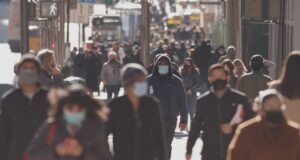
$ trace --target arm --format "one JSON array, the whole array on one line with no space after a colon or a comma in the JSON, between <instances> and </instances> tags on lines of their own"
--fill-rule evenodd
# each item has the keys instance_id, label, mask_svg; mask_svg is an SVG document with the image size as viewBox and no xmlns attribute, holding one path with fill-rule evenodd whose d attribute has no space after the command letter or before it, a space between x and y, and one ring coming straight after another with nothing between
<instances>
[{"instance_id":1,"label":"arm","mask_svg":"<svg viewBox=\"0 0 300 160\"><path fill-rule=\"evenodd\" d=\"M188 120L187 102L186 98L186 94L184 86L181 80L180 81L178 87L179 87L178 90L178 97L177 97L179 101L180 116L181 120L180 118L180 123L185 124L187 124Z\"/></svg>"},{"instance_id":2,"label":"arm","mask_svg":"<svg viewBox=\"0 0 300 160\"><path fill-rule=\"evenodd\" d=\"M191 87L192 93L196 93L198 90L200 86L201 81L200 79L200 75L197 70L194 74L195 74L195 76L192 88Z\"/></svg>"},{"instance_id":3,"label":"arm","mask_svg":"<svg viewBox=\"0 0 300 160\"><path fill-rule=\"evenodd\" d=\"M102 81L106 81L107 73L107 66L105 63L104 65L101 72L101 77Z\"/></svg>"},{"instance_id":4,"label":"arm","mask_svg":"<svg viewBox=\"0 0 300 160\"><path fill-rule=\"evenodd\" d=\"M8 107L4 99L2 102L2 110L0 116L0 150L0 155L1 159L6 159L6 158L8 151L8 147L10 142L12 129L12 124L11 120L9 116L8 109L9 105Z\"/></svg>"},{"instance_id":5,"label":"arm","mask_svg":"<svg viewBox=\"0 0 300 160\"><path fill-rule=\"evenodd\" d=\"M191 128L188 139L187 146L187 155L191 155L192 153L192 148L194 147L195 143L199 136L200 132L203 128L203 107L199 101L197 104L197 106L196 113L194 118L192 122Z\"/></svg>"},{"instance_id":6,"label":"arm","mask_svg":"<svg viewBox=\"0 0 300 160\"><path fill-rule=\"evenodd\" d=\"M227 156L227 160L248 160L247 155L247 141L246 143L247 137L244 132L242 132L240 128L238 128L235 135L232 140L230 145L229 146Z\"/></svg>"},{"instance_id":7,"label":"arm","mask_svg":"<svg viewBox=\"0 0 300 160\"><path fill-rule=\"evenodd\" d=\"M255 113L252 108L250 103L249 102L247 97L244 97L243 100L242 104L243 102L244 116L244 121L246 121L254 117L255 115Z\"/></svg>"}]
</instances>

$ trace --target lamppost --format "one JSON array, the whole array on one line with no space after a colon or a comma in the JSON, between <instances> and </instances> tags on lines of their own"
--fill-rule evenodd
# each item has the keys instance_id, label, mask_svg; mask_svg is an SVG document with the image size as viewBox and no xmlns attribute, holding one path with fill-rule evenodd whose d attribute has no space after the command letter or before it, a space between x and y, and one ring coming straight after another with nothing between
<instances>
[{"instance_id":1,"label":"lamppost","mask_svg":"<svg viewBox=\"0 0 300 160\"><path fill-rule=\"evenodd\" d=\"M21 33L21 45L20 43L21 50L21 54L25 54L29 52L29 42L28 38L29 36L28 23L29 25L28 18L28 14L27 10L28 6L28 1L26 0L20 0L21 19L21 28L20 26L21 30L20 29Z\"/></svg>"},{"instance_id":2,"label":"lamppost","mask_svg":"<svg viewBox=\"0 0 300 160\"><path fill-rule=\"evenodd\" d=\"M143 61L145 66L149 66L150 64L150 45L149 47L150 41L150 19L151 19L150 15L150 11L149 7L151 2L150 2L147 0L141 0L142 11L142 27L141 31L142 45Z\"/></svg>"}]
</instances>

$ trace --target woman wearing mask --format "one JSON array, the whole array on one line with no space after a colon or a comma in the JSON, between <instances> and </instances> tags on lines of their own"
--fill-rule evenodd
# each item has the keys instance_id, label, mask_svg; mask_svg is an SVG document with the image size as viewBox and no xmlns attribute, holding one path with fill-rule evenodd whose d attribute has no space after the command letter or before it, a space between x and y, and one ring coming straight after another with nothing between
<instances>
[{"instance_id":1,"label":"woman wearing mask","mask_svg":"<svg viewBox=\"0 0 300 160\"><path fill-rule=\"evenodd\" d=\"M275 88L276 89L284 96L284 100L287 107L285 113L288 119L292 120L300 124L300 76L297 72L300 67L300 52L293 52L288 58L284 67L284 69L279 80L277 80L271 83L271 88Z\"/></svg>"},{"instance_id":2,"label":"woman wearing mask","mask_svg":"<svg viewBox=\"0 0 300 160\"><path fill-rule=\"evenodd\" d=\"M101 78L107 90L107 98L108 100L112 98L112 94L114 94L114 98L118 97L121 86L120 73L120 72L122 65L121 63L117 61L117 56L115 52L110 52L108 56L108 62L105 63L102 70L101 74Z\"/></svg>"},{"instance_id":3,"label":"woman wearing mask","mask_svg":"<svg viewBox=\"0 0 300 160\"><path fill-rule=\"evenodd\" d=\"M257 104L255 109L257 110L259 115L255 118L250 120L239 126L231 143L229 147L228 152L227 160L276 160L274 159L283 160L300 160L300 140L299 127L296 123L286 120L283 111L285 107L282 97L276 90L272 89L270 90L262 91L256 100Z\"/></svg>"},{"instance_id":4,"label":"woman wearing mask","mask_svg":"<svg viewBox=\"0 0 300 160\"><path fill-rule=\"evenodd\" d=\"M200 77L198 69L196 68L194 63L192 59L191 58L187 58L184 60L184 64L181 70L181 72L183 83L185 87L187 96L187 101L188 111L190 116L190 120L192 120L194 116L195 112L197 97L197 92L200 86Z\"/></svg>"},{"instance_id":5,"label":"woman wearing mask","mask_svg":"<svg viewBox=\"0 0 300 160\"><path fill-rule=\"evenodd\" d=\"M109 106L111 110L107 127L107 135L113 134L114 158L116 160L151 160L155 159L162 160L166 160L166 145L165 141L161 115L158 101L152 97L146 95L148 89L148 85L146 81L147 72L141 65L132 63L125 66L122 70L122 79L125 90L125 95L110 102Z\"/></svg>"},{"instance_id":6,"label":"woman wearing mask","mask_svg":"<svg viewBox=\"0 0 300 160\"><path fill-rule=\"evenodd\" d=\"M39 130L25 153L24 158L27 160L100 160L111 160L111 157L105 135L105 131L103 126L97 113L103 108L99 103L87 94L87 92L79 88L70 90L67 96L60 99L58 103L58 110L55 116L49 119Z\"/></svg>"}]
</instances>

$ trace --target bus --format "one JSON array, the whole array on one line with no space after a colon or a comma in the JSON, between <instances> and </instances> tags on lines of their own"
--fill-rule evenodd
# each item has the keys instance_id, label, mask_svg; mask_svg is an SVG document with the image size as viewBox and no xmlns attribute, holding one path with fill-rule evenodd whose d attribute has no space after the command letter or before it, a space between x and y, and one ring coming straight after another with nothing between
<instances>
[{"instance_id":1,"label":"bus","mask_svg":"<svg viewBox=\"0 0 300 160\"><path fill-rule=\"evenodd\" d=\"M92 36L94 37L96 36L97 41L104 42L117 42L121 41L122 37L122 24L120 15L113 15L108 14L104 15L93 15L92 18Z\"/></svg>"}]
</instances>

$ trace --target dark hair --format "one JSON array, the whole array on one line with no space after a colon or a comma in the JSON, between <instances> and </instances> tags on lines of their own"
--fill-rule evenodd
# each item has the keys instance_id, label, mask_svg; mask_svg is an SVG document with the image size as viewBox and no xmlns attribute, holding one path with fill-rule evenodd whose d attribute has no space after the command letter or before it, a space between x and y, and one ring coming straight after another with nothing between
<instances>
[{"instance_id":1,"label":"dark hair","mask_svg":"<svg viewBox=\"0 0 300 160\"><path fill-rule=\"evenodd\" d=\"M251 58L250 62L250 66L253 71L259 71L263 69L264 67L264 59L261 55L257 54L255 56L254 54Z\"/></svg>"},{"instance_id":2,"label":"dark hair","mask_svg":"<svg viewBox=\"0 0 300 160\"><path fill-rule=\"evenodd\" d=\"M191 63L192 67L192 73L198 70L193 60L194 59L188 58L187 57L184 61L184 63L187 61ZM184 64L183 67L181 69L181 74L182 74L187 71L185 69L184 66Z\"/></svg>"},{"instance_id":3,"label":"dark hair","mask_svg":"<svg viewBox=\"0 0 300 160\"><path fill-rule=\"evenodd\" d=\"M226 70L222 64L215 64L211 66L208 71L209 76L211 76L213 71L218 70L223 70L226 75L229 75L228 71Z\"/></svg>"},{"instance_id":4,"label":"dark hair","mask_svg":"<svg viewBox=\"0 0 300 160\"><path fill-rule=\"evenodd\" d=\"M279 84L278 89L283 95L291 99L296 98L300 98L300 74L297 74L297 69L299 69L300 67L300 51L296 51L291 54L286 61L282 71L281 76L279 80Z\"/></svg>"},{"instance_id":5,"label":"dark hair","mask_svg":"<svg viewBox=\"0 0 300 160\"><path fill-rule=\"evenodd\" d=\"M86 110L87 114L87 118L90 119L96 120L100 120L99 115L98 117L97 111L101 110L102 109L102 105L96 100L91 97L85 89L79 88L75 88L77 89L71 89L68 92L67 96L64 97L59 100L58 104L57 108L58 107L56 115L56 119L61 119L63 116L63 110L64 106L69 105L76 105Z\"/></svg>"},{"instance_id":6,"label":"dark hair","mask_svg":"<svg viewBox=\"0 0 300 160\"><path fill-rule=\"evenodd\" d=\"M231 74L233 74L234 68L235 68L231 60L227 59L226 60L222 62L222 64L224 67L227 66L229 67L229 71L227 71Z\"/></svg>"}]
</instances>

